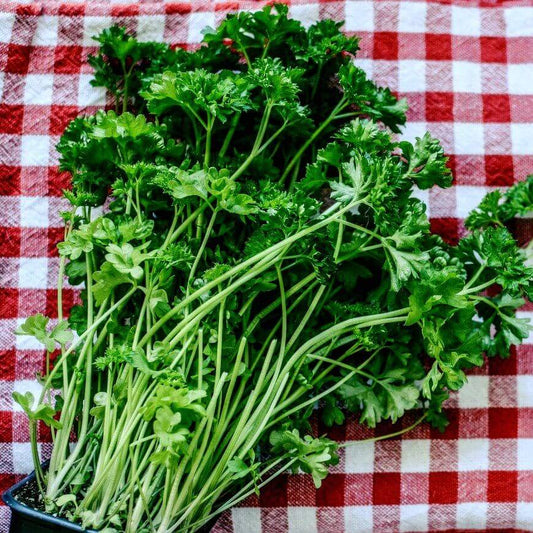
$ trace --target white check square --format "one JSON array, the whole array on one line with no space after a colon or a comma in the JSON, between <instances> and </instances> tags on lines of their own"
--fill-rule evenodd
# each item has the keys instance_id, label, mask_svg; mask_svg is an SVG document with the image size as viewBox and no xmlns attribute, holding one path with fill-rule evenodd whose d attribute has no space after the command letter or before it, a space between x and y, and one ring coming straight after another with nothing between
<instances>
[{"instance_id":1,"label":"white check square","mask_svg":"<svg viewBox=\"0 0 533 533\"><path fill-rule=\"evenodd\" d=\"M288 533L300 533L304 531L307 533L318 533L317 525L316 508L314 507L290 507L287 509L288 527Z\"/></svg>"},{"instance_id":2,"label":"white check square","mask_svg":"<svg viewBox=\"0 0 533 533\"><path fill-rule=\"evenodd\" d=\"M249 507L250 508L233 508L232 511L233 533L262 533L261 514L261 509Z\"/></svg>"},{"instance_id":3,"label":"white check square","mask_svg":"<svg viewBox=\"0 0 533 533\"><path fill-rule=\"evenodd\" d=\"M28 105L51 105L53 100L53 74L29 74L25 76L24 97L24 103Z\"/></svg>"},{"instance_id":4,"label":"white check square","mask_svg":"<svg viewBox=\"0 0 533 533\"><path fill-rule=\"evenodd\" d=\"M529 63L518 63L516 64L507 65L507 86L508 84L510 94L533 94L533 86L531 85L533 78L533 64Z\"/></svg>"},{"instance_id":5,"label":"white check square","mask_svg":"<svg viewBox=\"0 0 533 533\"><path fill-rule=\"evenodd\" d=\"M422 92L426 90L426 64L424 61L414 60L403 60L399 62L398 81L398 87L400 92Z\"/></svg>"},{"instance_id":6,"label":"white check square","mask_svg":"<svg viewBox=\"0 0 533 533\"><path fill-rule=\"evenodd\" d=\"M83 19L84 29L83 27L82 45L88 47L94 47L99 44L92 38L99 34L102 30L111 26L113 22L111 17L99 16L84 16Z\"/></svg>"},{"instance_id":7,"label":"white check square","mask_svg":"<svg viewBox=\"0 0 533 533\"><path fill-rule=\"evenodd\" d=\"M406 439L401 442L401 469L402 473L411 472L429 472L430 468L430 441L427 439Z\"/></svg>"},{"instance_id":8,"label":"white check square","mask_svg":"<svg viewBox=\"0 0 533 533\"><path fill-rule=\"evenodd\" d=\"M374 3L367 1L347 1L345 4L345 14L344 18L346 22L344 27L345 31L360 31L371 32L375 30L374 17Z\"/></svg>"},{"instance_id":9,"label":"white check square","mask_svg":"<svg viewBox=\"0 0 533 533\"><path fill-rule=\"evenodd\" d=\"M20 258L19 263L19 288L36 289L46 289L48 284L48 262L47 258Z\"/></svg>"},{"instance_id":10,"label":"white check square","mask_svg":"<svg viewBox=\"0 0 533 533\"><path fill-rule=\"evenodd\" d=\"M355 63L356 66L363 70L366 74L367 78L372 78L373 76L374 62L372 59L368 58L356 58Z\"/></svg>"},{"instance_id":11,"label":"white check square","mask_svg":"<svg viewBox=\"0 0 533 533\"><path fill-rule=\"evenodd\" d=\"M517 470L528 470L533 471L533 438L520 438L517 442Z\"/></svg>"},{"instance_id":12,"label":"white check square","mask_svg":"<svg viewBox=\"0 0 533 533\"><path fill-rule=\"evenodd\" d=\"M188 16L188 33L187 42L192 44L201 42L203 38L203 30L207 27L213 28L215 25L215 14L207 12L201 12L197 13L190 13Z\"/></svg>"},{"instance_id":13,"label":"white check square","mask_svg":"<svg viewBox=\"0 0 533 533\"><path fill-rule=\"evenodd\" d=\"M422 138L427 131L427 124L424 122L420 122L408 121L402 129L401 137L403 141L408 141L414 144L416 142L416 138Z\"/></svg>"},{"instance_id":14,"label":"white check square","mask_svg":"<svg viewBox=\"0 0 533 533\"><path fill-rule=\"evenodd\" d=\"M164 40L165 20L165 15L144 15L138 17L137 29L136 36L141 41L153 41L160 42Z\"/></svg>"},{"instance_id":15,"label":"white check square","mask_svg":"<svg viewBox=\"0 0 533 533\"><path fill-rule=\"evenodd\" d=\"M533 87L532 83L533 77L533 64L529 63L524 64L511 64L507 65L507 73L508 89L510 94L523 95L529 95L533 94Z\"/></svg>"},{"instance_id":16,"label":"white check square","mask_svg":"<svg viewBox=\"0 0 533 533\"><path fill-rule=\"evenodd\" d=\"M346 473L372 473L374 470L374 451L375 445L373 441L348 442L345 451L345 469Z\"/></svg>"},{"instance_id":17,"label":"white check square","mask_svg":"<svg viewBox=\"0 0 533 533\"><path fill-rule=\"evenodd\" d=\"M35 46L56 46L58 41L58 16L42 15L37 18L37 25L33 37L32 44Z\"/></svg>"},{"instance_id":18,"label":"white check square","mask_svg":"<svg viewBox=\"0 0 533 533\"><path fill-rule=\"evenodd\" d=\"M451 9L452 23L451 28L451 32L453 35L457 35L479 37L481 34L481 26L480 9L476 7L471 8L451 5Z\"/></svg>"},{"instance_id":19,"label":"white check square","mask_svg":"<svg viewBox=\"0 0 533 533\"><path fill-rule=\"evenodd\" d=\"M517 502L516 507L516 527L525 529L526 531L530 529L532 524L533 510L533 502Z\"/></svg>"},{"instance_id":20,"label":"white check square","mask_svg":"<svg viewBox=\"0 0 533 533\"><path fill-rule=\"evenodd\" d=\"M524 7L514 6L503 10L506 26L506 33L507 37L526 37L533 36L533 25L531 22L533 19L533 7Z\"/></svg>"},{"instance_id":21,"label":"white check square","mask_svg":"<svg viewBox=\"0 0 533 533\"><path fill-rule=\"evenodd\" d=\"M454 138L454 150L456 155L485 155L485 150L484 135L483 124L477 123L463 123L455 122L453 126Z\"/></svg>"},{"instance_id":22,"label":"white check square","mask_svg":"<svg viewBox=\"0 0 533 533\"><path fill-rule=\"evenodd\" d=\"M488 439L458 439L458 471L483 471L489 469L489 443Z\"/></svg>"},{"instance_id":23,"label":"white check square","mask_svg":"<svg viewBox=\"0 0 533 533\"><path fill-rule=\"evenodd\" d=\"M26 442L12 442L13 464L13 474L28 474L34 469L33 464L31 449L31 444ZM39 449L41 444L38 444Z\"/></svg>"},{"instance_id":24,"label":"white check square","mask_svg":"<svg viewBox=\"0 0 533 533\"><path fill-rule=\"evenodd\" d=\"M459 390L458 397L459 408L488 408L489 404L489 376L468 376L468 382Z\"/></svg>"},{"instance_id":25,"label":"white check square","mask_svg":"<svg viewBox=\"0 0 533 533\"><path fill-rule=\"evenodd\" d=\"M399 3L399 15L398 28L400 32L409 33L423 33L426 29L426 20L427 8L425 3L419 2L404 1Z\"/></svg>"},{"instance_id":26,"label":"white check square","mask_svg":"<svg viewBox=\"0 0 533 533\"><path fill-rule=\"evenodd\" d=\"M12 39L12 31L15 19L15 13L10 13L5 12L0 14L0 43L10 43Z\"/></svg>"},{"instance_id":27,"label":"white check square","mask_svg":"<svg viewBox=\"0 0 533 533\"><path fill-rule=\"evenodd\" d=\"M46 135L23 135L21 138L21 166L48 166L49 162L49 152L50 148L49 137Z\"/></svg>"},{"instance_id":28,"label":"white check square","mask_svg":"<svg viewBox=\"0 0 533 533\"><path fill-rule=\"evenodd\" d=\"M477 529L484 530L486 526L488 507L487 502L469 502L465 503L457 503L457 520L456 527L463 529Z\"/></svg>"},{"instance_id":29,"label":"white check square","mask_svg":"<svg viewBox=\"0 0 533 533\"><path fill-rule=\"evenodd\" d=\"M517 381L517 403L518 407L527 407L525 408L533 407L533 375L520 375L516 377Z\"/></svg>"},{"instance_id":30,"label":"white check square","mask_svg":"<svg viewBox=\"0 0 533 533\"><path fill-rule=\"evenodd\" d=\"M455 92L466 93L480 94L482 85L481 80L481 65L479 64L468 61L455 61L452 63L453 81L453 88Z\"/></svg>"},{"instance_id":31,"label":"white check square","mask_svg":"<svg viewBox=\"0 0 533 533\"><path fill-rule=\"evenodd\" d=\"M348 506L344 508L345 532L370 533L374 532L373 523L372 505L366 506Z\"/></svg>"},{"instance_id":32,"label":"white check square","mask_svg":"<svg viewBox=\"0 0 533 533\"><path fill-rule=\"evenodd\" d=\"M513 155L529 155L533 154L533 124L529 123L513 123L510 125L511 129L512 151Z\"/></svg>"},{"instance_id":33,"label":"white check square","mask_svg":"<svg viewBox=\"0 0 533 533\"><path fill-rule=\"evenodd\" d=\"M45 228L49 226L48 210L48 199L40 197L20 197L20 223L21 227L38 227Z\"/></svg>"},{"instance_id":34,"label":"white check square","mask_svg":"<svg viewBox=\"0 0 533 533\"><path fill-rule=\"evenodd\" d=\"M470 212L476 207L477 207L488 191L487 188L480 186L472 186L463 185L455 187L456 205L456 216L463 219L467 217ZM469 376L469 381L471 377L475 378L476 376Z\"/></svg>"},{"instance_id":35,"label":"white check square","mask_svg":"<svg viewBox=\"0 0 533 533\"><path fill-rule=\"evenodd\" d=\"M95 106L104 106L106 101L106 92L104 88L100 87L93 87L90 83L93 78L93 74L80 74L78 84L78 107Z\"/></svg>"},{"instance_id":36,"label":"white check square","mask_svg":"<svg viewBox=\"0 0 533 533\"><path fill-rule=\"evenodd\" d=\"M303 26L307 28L313 24L319 19L320 15L320 9L318 3L306 3L301 5L292 5L290 8L290 16L295 19L301 22Z\"/></svg>"},{"instance_id":37,"label":"white check square","mask_svg":"<svg viewBox=\"0 0 533 533\"><path fill-rule=\"evenodd\" d=\"M400 532L428 532L428 523L429 505L425 504L402 504L400 507Z\"/></svg>"}]
</instances>

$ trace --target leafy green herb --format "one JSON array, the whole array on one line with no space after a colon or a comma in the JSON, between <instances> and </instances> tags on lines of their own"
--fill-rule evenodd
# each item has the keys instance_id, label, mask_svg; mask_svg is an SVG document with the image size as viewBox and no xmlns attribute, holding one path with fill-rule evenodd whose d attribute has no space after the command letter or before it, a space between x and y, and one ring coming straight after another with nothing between
<instances>
[{"instance_id":1,"label":"leafy green herb","mask_svg":"<svg viewBox=\"0 0 533 533\"><path fill-rule=\"evenodd\" d=\"M532 211L532 177L504 192L492 191L466 221L471 232L453 247L431 232L425 205L414 197L413 188L450 187L452 177L441 145L427 133L413 144L395 138L405 121L407 105L385 88L377 87L353 61L359 39L342 35L340 23L321 20L307 29L288 17L288 6L278 5L228 16L217 29L207 30L203 46L194 51L174 50L161 43L141 43L122 28L112 27L97 37L101 49L89 60L95 71L94 84L108 88L116 108L76 119L68 126L58 145L61 168L72 174L64 241L60 243L59 324L52 329L43 315L28 318L17 333L34 336L50 352L60 349L54 364L48 359L41 398L14 395L29 417L37 476L48 510L96 530L167 533L197 530L214 516L261 489L270 478L288 470L308 472L318 487L337 460L337 443L312 433L310 420L317 406L326 426L342 423L350 411L371 428L385 420L395 422L412 409L441 431L447 426L443 405L449 393L465 384L468 369L483 364L484 354L505 356L529 334L529 324L515 313L532 294L531 246L521 250L507 227L512 218ZM40 471L36 441L37 420L53 427L54 447L47 474ZM63 276L82 288L81 303L71 309L68 323L61 317ZM61 391L52 409L52 388Z\"/></svg>"}]
</instances>

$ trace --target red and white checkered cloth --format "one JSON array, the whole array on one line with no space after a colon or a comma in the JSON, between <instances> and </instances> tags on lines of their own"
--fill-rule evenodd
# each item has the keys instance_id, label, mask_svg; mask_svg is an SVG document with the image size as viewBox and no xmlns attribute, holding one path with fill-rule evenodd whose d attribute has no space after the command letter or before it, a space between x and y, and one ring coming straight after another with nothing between
<instances>
[{"instance_id":1,"label":"red and white checkered cloth","mask_svg":"<svg viewBox=\"0 0 533 533\"><path fill-rule=\"evenodd\" d=\"M259 8L260 2L197 1L190 3L75 3L38 2L17 4L0 0L0 489L4 489L32 469L26 420L11 398L12 391L35 390L34 372L42 365L42 349L25 338L16 338L13 332L18 322L37 311L54 317L57 265L55 244L61 237L61 189L67 185L69 177L58 172L54 145L68 121L82 111L91 112L105 104L105 93L88 85L92 75L85 59L95 49L90 37L115 22L124 23L142 38L182 44L198 43L203 26L216 24L230 10ZM357 443L346 448L339 464L317 493L307 475L280 476L261 496L222 516L214 531L241 533L338 533L463 530L533 531L533 338L515 352L517 356L505 361L494 359L469 378L469 383L449 403L450 426L443 435L422 426L400 439ZM533 172L533 3L521 1L324 1L292 1L290 14L307 24L324 17L346 20L345 30L362 36L358 63L380 84L387 85L408 99L411 107L405 135L410 140L428 130L442 140L455 175L454 188L421 193L428 203L433 229L453 241L465 232L461 220L490 188L507 186ZM354 441L373 435L354 421L330 434L340 441ZM524 239L533 237L531 220L517 221L517 232ZM8 531L9 511L0 506L0 532ZM41 435L43 454L49 450L46 435ZM66 305L74 299L74 291L66 289ZM531 304L521 315L533 315ZM382 434L398 428L379 428Z\"/></svg>"}]
</instances>

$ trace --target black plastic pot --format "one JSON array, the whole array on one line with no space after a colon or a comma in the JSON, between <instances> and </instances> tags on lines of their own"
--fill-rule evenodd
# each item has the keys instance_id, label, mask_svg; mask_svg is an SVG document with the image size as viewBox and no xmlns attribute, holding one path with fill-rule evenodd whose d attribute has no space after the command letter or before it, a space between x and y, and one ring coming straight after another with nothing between
<instances>
[{"instance_id":1,"label":"black plastic pot","mask_svg":"<svg viewBox=\"0 0 533 533\"><path fill-rule=\"evenodd\" d=\"M2 495L2 499L10 508L12 513L9 533L55 533L86 532L97 533L82 528L82 527L62 518L56 517L32 508L22 503L16 499L16 494L23 486L34 481L35 477L34 472L14 485Z\"/></svg>"},{"instance_id":2,"label":"black plastic pot","mask_svg":"<svg viewBox=\"0 0 533 533\"><path fill-rule=\"evenodd\" d=\"M11 523L9 533L67 533L74 532L97 533L97 531L84 529L80 526L62 518L56 517L46 513L42 512L22 503L16 499L16 494L23 486L34 481L36 473L32 473L14 485L2 495L2 499L11 508ZM216 522L216 517L202 528L199 533L209 533Z\"/></svg>"}]
</instances>

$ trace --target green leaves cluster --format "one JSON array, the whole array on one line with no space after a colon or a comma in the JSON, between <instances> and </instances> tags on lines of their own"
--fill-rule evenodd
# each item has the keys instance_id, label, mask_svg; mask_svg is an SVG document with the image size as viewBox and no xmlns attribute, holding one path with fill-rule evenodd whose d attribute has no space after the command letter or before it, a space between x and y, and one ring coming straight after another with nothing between
<instances>
[{"instance_id":1,"label":"green leaves cluster","mask_svg":"<svg viewBox=\"0 0 533 533\"><path fill-rule=\"evenodd\" d=\"M291 430L281 430L270 433L270 442L273 452L279 454L287 453L290 458L296 459L293 465L293 471L296 472L300 469L306 473L311 474L316 488L320 488L322 480L328 475L328 467L338 463L337 446L331 440L323 438L314 438L308 435L301 437L297 429Z\"/></svg>"},{"instance_id":2,"label":"green leaves cluster","mask_svg":"<svg viewBox=\"0 0 533 533\"><path fill-rule=\"evenodd\" d=\"M39 343L43 344L48 352L52 352L56 349L57 345L63 346L73 340L72 332L68 328L68 323L62 320L51 329L47 328L50 319L41 314L37 314L27 318L16 330L16 334L34 337Z\"/></svg>"},{"instance_id":3,"label":"green leaves cluster","mask_svg":"<svg viewBox=\"0 0 533 533\"><path fill-rule=\"evenodd\" d=\"M495 190L487 194L478 207L466 219L465 224L469 229L486 228L493 226L497 226L502 227L512 219L518 216L524 216L530 214L533 209L533 175L529 175L525 180L517 183L505 192L499 190Z\"/></svg>"},{"instance_id":4,"label":"green leaves cluster","mask_svg":"<svg viewBox=\"0 0 533 533\"><path fill-rule=\"evenodd\" d=\"M191 433L190 428L194 421L206 415L200 400L206 396L205 391L193 391L185 389L177 389L168 385L161 384L157 386L154 396L147 401L141 412L145 421L153 421L153 430L163 449L151 456L151 461L156 463L162 461L166 462L174 455L184 450L184 446Z\"/></svg>"},{"instance_id":5,"label":"green leaves cluster","mask_svg":"<svg viewBox=\"0 0 533 533\"><path fill-rule=\"evenodd\" d=\"M62 427L60 422L54 418L56 414L55 410L49 405L41 403L34 407L35 403L35 398L32 393L29 391L23 394L18 392L13 392L13 398L17 404L19 404L27 416L31 423L41 421L48 426L59 430Z\"/></svg>"}]
</instances>

